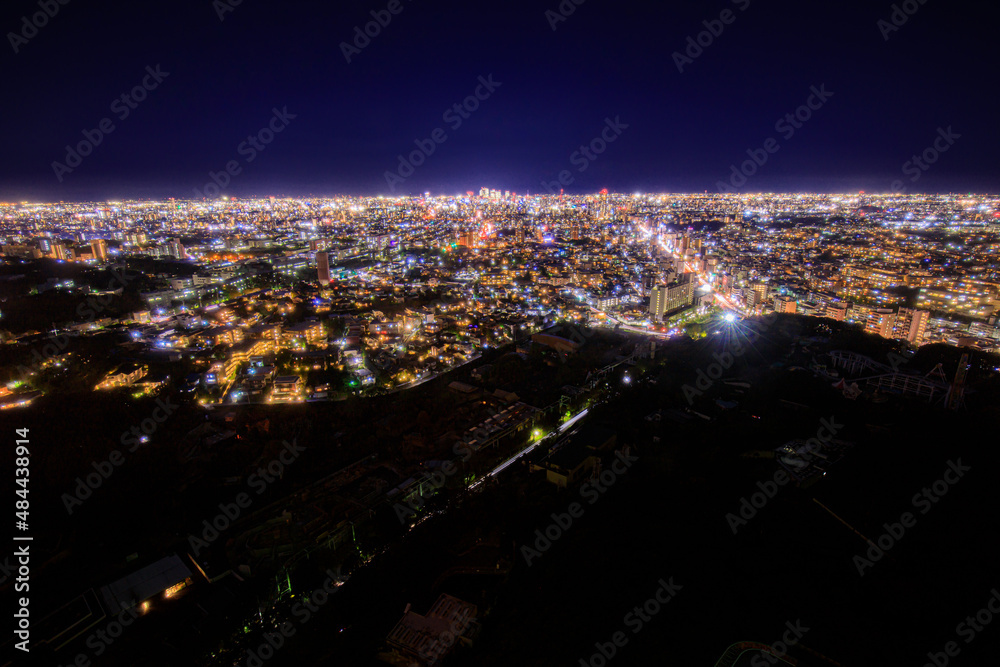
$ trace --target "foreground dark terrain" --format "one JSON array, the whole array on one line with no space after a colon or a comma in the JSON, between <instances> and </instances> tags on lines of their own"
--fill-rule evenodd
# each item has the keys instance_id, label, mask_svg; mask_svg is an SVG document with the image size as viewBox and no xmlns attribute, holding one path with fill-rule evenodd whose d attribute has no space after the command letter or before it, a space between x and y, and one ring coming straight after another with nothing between
<instances>
[{"instance_id":1,"label":"foreground dark terrain","mask_svg":"<svg viewBox=\"0 0 1000 667\"><path fill-rule=\"evenodd\" d=\"M954 641L964 664L986 664L997 628L959 624L985 607L1000 579L991 548L998 540L992 479L998 456L992 444L998 388L986 372L990 357L973 356L965 401L957 410L892 393L865 393L851 401L809 365L832 349L850 349L925 373L939 361L951 377L961 351L925 347L914 358L899 356L890 344L810 318L784 317L773 322L715 383L696 386L697 375L750 330L668 343L651 358L620 367L592 392L590 409L572 432L609 428L629 451L628 467L606 465L602 484L580 479L561 490L529 468L562 440L556 436L473 491L448 483L402 524L391 501L377 504L350 544L314 552L290 569L267 564L210 583L200 575L182 598L142 618L98 657L84 638L44 660L67 665L81 652L98 665L252 664L273 623L292 618L293 604L321 586L328 570L347 581L265 662L270 665L371 664L407 604L422 614L443 591L478 605L479 634L472 646L460 648L446 661L452 665L598 664L613 651L615 664L714 665L730 645L743 640L771 644L794 637L790 653L802 665L921 664ZM295 439L306 451L263 495L260 506L296 507L298 489L371 453L394 466L439 452L405 450L406 433L433 432L458 414L445 384L431 383L407 393L356 402L277 408L266 414L267 432L253 426L264 416L241 408L233 421L241 439L201 465L180 459L175 442L207 417L185 404L160 435L70 515L61 496L72 487L78 460L99 459L101 442L142 417L142 407L108 403L65 407L68 421L40 420L37 408L19 415L36 442L33 465L37 530L33 586L39 608L56 608L87 589L128 573L131 560L192 553L190 537L215 506L236 493L220 479L274 457L282 439ZM830 428L846 447L843 458L826 464L827 473L798 485L781 477L772 451L790 440L824 435ZM510 377L493 377L508 390L542 391L546 374L573 374L573 361L531 357L506 361ZM213 575L240 562L226 532L208 553ZM383 418L387 407L424 414L397 434ZM275 575L292 575L282 598L270 599ZM881 536L885 552L866 553ZM603 333L589 344L607 345Z\"/></svg>"}]
</instances>

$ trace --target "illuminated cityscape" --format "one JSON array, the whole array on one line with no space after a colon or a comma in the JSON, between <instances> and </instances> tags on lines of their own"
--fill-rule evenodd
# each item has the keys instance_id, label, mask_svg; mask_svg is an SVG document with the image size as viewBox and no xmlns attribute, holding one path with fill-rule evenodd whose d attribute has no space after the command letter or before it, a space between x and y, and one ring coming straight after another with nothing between
<instances>
[{"instance_id":1,"label":"illuminated cityscape","mask_svg":"<svg viewBox=\"0 0 1000 667\"><path fill-rule=\"evenodd\" d=\"M1000 198L972 195L693 195L662 194L524 195L483 187L478 195L448 196L33 204L1 204L6 299L0 319L5 345L3 409L33 417L83 410L137 423L81 476L72 465L54 498L72 519L138 451L172 452L164 467L194 481L204 465L240 470L261 446L272 462L244 479L251 490L289 496L241 516L255 496L226 491L241 475L217 478L220 512L131 575L60 603L82 615L79 628L64 627L43 644L57 655L127 610L181 620L230 574L256 582L256 621L238 620L252 611L237 602L212 631L222 643L195 651L210 659L249 661L297 612L295 579L320 585L310 595L332 596L368 565L397 539L446 511L462 494L496 495L500 479L527 474L537 492L612 483L634 446L657 433L685 432L692 417L724 424L806 406L771 394L757 407L744 395L761 379L746 351L806 373L852 402L902 401L909 409L964 410L970 374L979 386L997 376ZM464 599L457 588L433 601L427 616L408 611L375 650L382 662L432 664L481 632L481 599ZM814 455L807 440L792 438L772 453L800 486L824 477L857 443L836 438ZM543 556L545 535L508 555L494 545L481 555L504 573ZM622 401L633 401L650 426L620 440ZM693 343L712 355L701 369L676 373L677 353ZM799 331L783 358L771 337L775 320ZM326 581L303 572L302 558L328 562ZM313 454L313 471L294 467L299 453L319 447L336 453ZM103 429L93 429L86 451L107 450ZM866 356L879 339L889 357ZM445 632L464 638L454 646L441 644ZM246 621L247 639L226 635ZM734 532L749 517L729 513ZM828 349L819 361L804 345ZM126 489L144 481L116 479Z\"/></svg>"},{"instance_id":2,"label":"illuminated cityscape","mask_svg":"<svg viewBox=\"0 0 1000 667\"><path fill-rule=\"evenodd\" d=\"M1000 171L991 87L999 6L902 0L883 3L720 0L719 4L509 0L503 3L391 0L339 3L213 0L191 3L85 3L66 0L12 0L3 7L4 148L0 162L0 409L9 531L0 553L0 595L6 611L0 667L618 667L668 664L686 667L962 667L994 664L1000 621L996 476L1000 455L991 438L1000 423Z\"/></svg>"},{"instance_id":3,"label":"illuminated cityscape","mask_svg":"<svg viewBox=\"0 0 1000 667\"><path fill-rule=\"evenodd\" d=\"M428 378L559 320L662 337L687 335L719 310L750 316L773 312L831 318L915 347L936 342L994 353L998 346L1000 199L986 196L774 195L733 196L663 195L519 196L484 187L477 196L450 197L130 202L67 205L2 204L5 259L12 271L51 259L79 277L34 284L26 273L8 280L41 299L79 302L65 313L7 311L5 321L23 326L6 334L13 341L55 334L123 336L135 355L173 361L197 386L201 403L322 400L368 388L390 390ZM109 359L105 368L87 368L101 377L97 387L147 385L156 380ZM263 361L281 353L280 364ZM96 275L112 276L104 286Z\"/></svg>"}]
</instances>

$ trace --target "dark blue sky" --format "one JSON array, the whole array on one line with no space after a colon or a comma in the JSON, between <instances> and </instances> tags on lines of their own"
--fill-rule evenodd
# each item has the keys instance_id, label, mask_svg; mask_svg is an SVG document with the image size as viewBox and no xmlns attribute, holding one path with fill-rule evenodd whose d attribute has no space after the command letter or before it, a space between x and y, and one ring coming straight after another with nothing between
<instances>
[{"instance_id":1,"label":"dark blue sky","mask_svg":"<svg viewBox=\"0 0 1000 667\"><path fill-rule=\"evenodd\" d=\"M996 9L981 3L928 0L885 40L877 21L890 19L893 3L751 0L680 3L585 1L553 31L545 11L558 11L559 0L484 2L398 0L403 8L348 64L340 47L389 0L322 2L244 0L220 21L216 1L98 3L70 0L15 53L9 33L23 30L22 17L39 11L38 0L7 0L2 12L3 149L0 155L0 200L82 200L127 197L191 197L232 159L239 171L223 191L229 195L391 194L385 175L439 127L447 138L394 192L458 193L486 186L536 194L566 170L573 180L566 191L711 191L772 137L780 148L744 184L742 191L887 191L900 179L910 192L997 191ZM66 144L76 145L106 117L115 128L60 181L51 163L67 161ZM680 73L673 56L729 8L732 22ZM811 86L823 86L833 94L791 136L775 124L809 100ZM479 76L502 84L455 128L442 114L475 92ZM114 100L143 82L147 65L169 73L127 117ZM296 116L259 153L239 144L268 125L276 107ZM600 136L608 117L628 126L593 161L572 153ZM906 163L935 144L939 127L959 135L927 170Z\"/></svg>"}]
</instances>

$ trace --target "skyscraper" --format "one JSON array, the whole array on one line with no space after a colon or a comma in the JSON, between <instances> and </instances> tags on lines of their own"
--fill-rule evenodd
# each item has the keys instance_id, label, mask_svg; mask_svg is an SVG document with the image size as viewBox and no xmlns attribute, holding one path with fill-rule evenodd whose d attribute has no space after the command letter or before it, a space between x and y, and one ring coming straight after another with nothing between
<instances>
[{"instance_id":1,"label":"skyscraper","mask_svg":"<svg viewBox=\"0 0 1000 667\"><path fill-rule=\"evenodd\" d=\"M675 282L668 286L667 301L667 311L669 311L691 305L693 303L695 283L693 273L683 273L676 278Z\"/></svg>"},{"instance_id":2,"label":"skyscraper","mask_svg":"<svg viewBox=\"0 0 1000 667\"><path fill-rule=\"evenodd\" d=\"M666 311L667 295L668 289L666 285L657 285L651 290L650 297L649 314L651 319L655 321L662 321L663 315Z\"/></svg>"}]
</instances>

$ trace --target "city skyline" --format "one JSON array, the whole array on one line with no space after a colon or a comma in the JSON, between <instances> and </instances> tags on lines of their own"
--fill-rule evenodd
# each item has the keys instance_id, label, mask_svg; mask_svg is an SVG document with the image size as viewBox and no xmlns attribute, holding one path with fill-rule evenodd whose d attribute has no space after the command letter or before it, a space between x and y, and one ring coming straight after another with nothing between
<instances>
[{"instance_id":1,"label":"city skyline","mask_svg":"<svg viewBox=\"0 0 1000 667\"><path fill-rule=\"evenodd\" d=\"M392 200L411 200L434 199L450 200L467 199L475 194L475 189L461 192L429 192L414 194L360 194L352 192L339 192L331 194L292 196L266 193L243 196L233 196L225 195L213 198L167 197L126 197L99 199L60 200L22 199L0 200L0 206L52 206L61 204L74 205L100 204L184 202L202 205L222 204L229 201L320 201L377 199ZM997 195L987 191L945 191L941 192L923 191L906 192L848 191L752 191L736 193L722 193L707 191L621 191L610 190L611 195L629 197L730 197L736 200L751 200L763 197L822 197L919 198L923 197L992 198ZM602 188L591 191L542 193L520 192L509 189L500 189L496 191L510 193L505 199L559 199L561 193L563 198L582 199L597 197L608 188Z\"/></svg>"},{"instance_id":2,"label":"city skyline","mask_svg":"<svg viewBox=\"0 0 1000 667\"><path fill-rule=\"evenodd\" d=\"M17 530L34 535L31 611L41 619L18 645L64 664L82 664L107 652L114 664L289 664L336 652L358 656L345 664L504 664L537 648L489 607L529 613L541 602L530 577L589 577L595 551L629 566L607 572L637 598L699 605L697 620L736 594L760 606L759 572L779 577L788 567L778 555L815 559L813 543L830 544L828 567L809 568L808 589L823 592L803 604L797 591L776 599L760 623L738 612L724 623L677 628L691 640L686 663L741 647L766 653L781 644L731 644L747 636L766 637L789 617L821 618L827 633L809 647L859 665L866 649L850 639L876 620L860 616L850 631L826 597L868 575L913 577L882 558L888 548L904 559L917 541L890 524L874 551L814 506L816 499L871 532L933 474L988 494L989 476L972 477L986 455L970 424L992 427L1000 360L1000 195L597 194L528 197L481 183L460 197L344 197L0 204L0 412L19 425L20 464L32 466L30 504L19 499ZM914 509L933 508L939 538L963 545L956 559L992 557L977 531L962 528L978 499L946 498L942 481ZM609 655L610 625L567 633L552 655ZM628 646L619 633L616 648L653 656L677 649L676 621ZM578 604L556 598L542 618L517 621L531 627L579 623ZM194 624L202 631L170 646L149 643L145 634ZM859 586L857 596L881 615L882 588ZM617 585L580 591L619 609ZM935 619L920 611L928 628L954 623L949 606ZM220 592L231 601L224 616L208 611ZM664 522L699 538L679 544ZM117 632L121 614L135 615L135 630ZM662 570L683 550L676 580ZM710 595L685 596L692 579ZM925 593L918 588L900 604L917 605ZM799 665L827 666L802 651ZM737 578L709 589L722 572ZM660 496L676 484L680 501ZM653 551L645 565L629 555Z\"/></svg>"}]
</instances>

